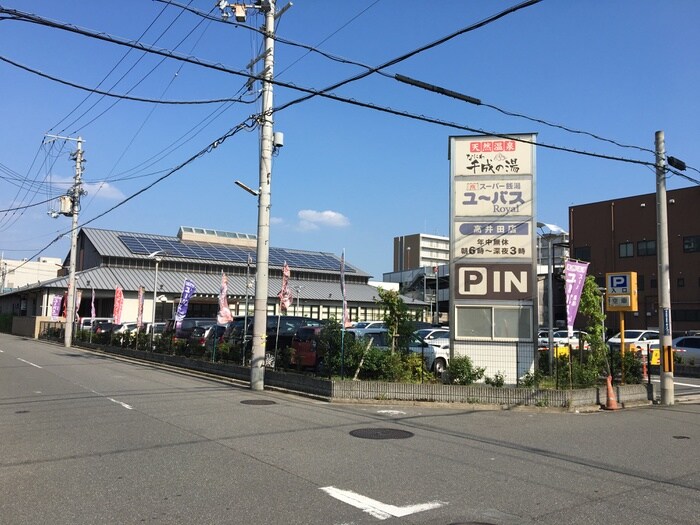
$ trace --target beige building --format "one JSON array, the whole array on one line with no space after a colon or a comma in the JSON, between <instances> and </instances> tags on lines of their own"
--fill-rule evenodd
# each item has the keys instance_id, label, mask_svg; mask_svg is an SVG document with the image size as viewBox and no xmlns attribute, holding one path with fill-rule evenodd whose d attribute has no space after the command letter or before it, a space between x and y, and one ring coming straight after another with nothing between
<instances>
[{"instance_id":1,"label":"beige building","mask_svg":"<svg viewBox=\"0 0 700 525\"><path fill-rule=\"evenodd\" d=\"M0 293L9 292L18 288L55 278L58 276L62 266L62 258L40 257L36 261L26 260L16 260L0 259Z\"/></svg>"}]
</instances>

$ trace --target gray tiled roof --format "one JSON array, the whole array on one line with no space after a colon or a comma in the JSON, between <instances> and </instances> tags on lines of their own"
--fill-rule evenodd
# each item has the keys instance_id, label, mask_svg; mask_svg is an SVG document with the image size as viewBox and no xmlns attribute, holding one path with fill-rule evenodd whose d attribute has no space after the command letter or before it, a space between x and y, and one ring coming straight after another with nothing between
<instances>
[{"instance_id":1,"label":"gray tiled roof","mask_svg":"<svg viewBox=\"0 0 700 525\"><path fill-rule=\"evenodd\" d=\"M136 290L143 285L147 293L152 293L155 274L155 270L103 267L96 267L76 273L76 289L114 290L119 285L125 290ZM185 279L191 279L196 285L196 296L218 296L221 282L221 275L184 272L158 271L158 294L180 295ZM289 285L295 298L297 293L293 286L302 286L300 297L304 300L329 301L338 301L342 299L339 283L335 282L290 280ZM357 303L373 303L379 298L376 287L364 284L346 284L347 301ZM228 275L228 296L245 297L245 276ZM68 276L63 276L24 288L24 290L43 288L66 290L68 285ZM280 278L269 278L269 297L275 297L281 289L282 283ZM404 301L408 303L423 303L404 296ZM251 300L255 292L254 285L248 290Z\"/></svg>"}]
</instances>

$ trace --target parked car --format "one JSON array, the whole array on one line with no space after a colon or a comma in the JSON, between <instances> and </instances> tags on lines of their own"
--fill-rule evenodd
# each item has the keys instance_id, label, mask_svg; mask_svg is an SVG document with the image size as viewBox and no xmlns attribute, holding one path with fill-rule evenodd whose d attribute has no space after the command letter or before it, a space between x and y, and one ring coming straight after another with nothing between
<instances>
[{"instance_id":1,"label":"parked car","mask_svg":"<svg viewBox=\"0 0 700 525\"><path fill-rule=\"evenodd\" d=\"M291 364L300 368L311 368L318 372L322 371L325 357L318 349L318 343L322 328L321 326L301 326L292 338L292 347Z\"/></svg>"},{"instance_id":2,"label":"parked car","mask_svg":"<svg viewBox=\"0 0 700 525\"><path fill-rule=\"evenodd\" d=\"M700 365L700 335L689 335L678 337L672 340L672 350L677 353L679 360L682 364L697 366Z\"/></svg>"},{"instance_id":3,"label":"parked car","mask_svg":"<svg viewBox=\"0 0 700 525\"><path fill-rule=\"evenodd\" d=\"M360 331L372 329L387 329L386 325L384 321L361 321L363 322L358 322L349 329L355 331L355 333L359 333Z\"/></svg>"},{"instance_id":4,"label":"parked car","mask_svg":"<svg viewBox=\"0 0 700 525\"><path fill-rule=\"evenodd\" d=\"M449 330L439 329L430 331L426 336L421 335L422 330L418 330L413 333L411 341L409 344L409 351L421 354L424 358L426 369L433 372L435 375L440 376L444 373L449 363L450 349Z\"/></svg>"},{"instance_id":5,"label":"parked car","mask_svg":"<svg viewBox=\"0 0 700 525\"><path fill-rule=\"evenodd\" d=\"M136 322L125 322L127 323L122 323L117 327L114 328L113 331L116 334L128 334L135 333L138 328Z\"/></svg>"},{"instance_id":6,"label":"parked car","mask_svg":"<svg viewBox=\"0 0 700 525\"><path fill-rule=\"evenodd\" d=\"M293 338L299 328L306 326L315 326L319 327L323 324L320 320L316 319L298 316L281 316L268 316L266 323L266 354L274 354L275 347L279 350L286 348L292 347ZM244 331L245 323L243 318L237 319L230 325L224 336L224 340L233 344L244 344L247 350L251 350L254 322L254 317L249 315L248 319L247 329ZM245 333L246 340L242 341Z\"/></svg>"},{"instance_id":7,"label":"parked car","mask_svg":"<svg viewBox=\"0 0 700 525\"><path fill-rule=\"evenodd\" d=\"M217 323L215 318L198 317L184 318L178 327L174 318L169 320L168 320L161 336L166 338L171 337L173 341L180 340L186 341L195 327L200 326L210 326Z\"/></svg>"},{"instance_id":8,"label":"parked car","mask_svg":"<svg viewBox=\"0 0 700 525\"><path fill-rule=\"evenodd\" d=\"M218 343L223 341L221 339L226 327L223 325L214 324L207 326L196 326L192 331L187 341L187 345L188 353L193 353L199 355L203 354L206 349L213 350Z\"/></svg>"},{"instance_id":9,"label":"parked car","mask_svg":"<svg viewBox=\"0 0 700 525\"><path fill-rule=\"evenodd\" d=\"M113 332L120 328L121 324L114 323L110 321L100 321L93 324L93 333L98 334L108 334Z\"/></svg>"},{"instance_id":10,"label":"parked car","mask_svg":"<svg viewBox=\"0 0 700 525\"><path fill-rule=\"evenodd\" d=\"M571 338L569 339L568 330L557 330L553 332L553 343L555 347L562 346L570 344L573 351L574 350L579 350L581 336L584 340L584 349L589 349L589 343L585 339L588 334L586 332L578 330L574 330ZM543 335L538 335L538 347L543 348L549 348L549 332L545 330Z\"/></svg>"},{"instance_id":11,"label":"parked car","mask_svg":"<svg viewBox=\"0 0 700 525\"><path fill-rule=\"evenodd\" d=\"M696 366L700 365L700 336L680 336L672 340L671 345L674 357L674 361L685 365ZM649 364L654 365L660 365L660 350L661 346L660 342L655 342L649 345Z\"/></svg>"},{"instance_id":12,"label":"parked car","mask_svg":"<svg viewBox=\"0 0 700 525\"><path fill-rule=\"evenodd\" d=\"M390 345L388 332L387 328L374 327L370 328L362 328L360 329L352 328L345 330L345 335L346 341L360 340L366 345L371 339L371 346L384 350L388 350Z\"/></svg>"},{"instance_id":13,"label":"parked car","mask_svg":"<svg viewBox=\"0 0 700 525\"><path fill-rule=\"evenodd\" d=\"M624 330L624 341L626 348L630 348L630 345L634 345L634 347L637 351L641 351L643 356L646 356L651 345L659 343L659 332L655 330ZM619 332L607 340L608 345L612 351L619 351L621 342L620 334Z\"/></svg>"},{"instance_id":14,"label":"parked car","mask_svg":"<svg viewBox=\"0 0 700 525\"><path fill-rule=\"evenodd\" d=\"M90 330L94 331L94 328L96 324L104 323L109 322L113 322L113 318L109 317L96 317L92 318L86 317L88 318L81 318L79 322L78 329L81 330Z\"/></svg>"},{"instance_id":15,"label":"parked car","mask_svg":"<svg viewBox=\"0 0 700 525\"><path fill-rule=\"evenodd\" d=\"M153 335L154 341L161 337L162 332L163 333L166 323L162 322L150 323L150 322L145 324L143 329L144 333L150 337L151 332L153 331Z\"/></svg>"}]
</instances>

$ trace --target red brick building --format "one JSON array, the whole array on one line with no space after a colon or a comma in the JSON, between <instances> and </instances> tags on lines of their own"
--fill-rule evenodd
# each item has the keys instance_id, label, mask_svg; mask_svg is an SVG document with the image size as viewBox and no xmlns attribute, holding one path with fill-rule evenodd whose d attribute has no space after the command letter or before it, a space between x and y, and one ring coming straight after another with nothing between
<instances>
[{"instance_id":1,"label":"red brick building","mask_svg":"<svg viewBox=\"0 0 700 525\"><path fill-rule=\"evenodd\" d=\"M605 274L609 272L638 272L638 312L625 312L625 324L628 329L658 327L658 282L656 193L641 195L569 207L570 257L590 262L589 275L595 276L600 287L605 286ZM700 186L667 191L667 207L669 250L669 266L672 325L673 334L700 329ZM619 314L608 312L605 325L616 332L619 325Z\"/></svg>"}]
</instances>

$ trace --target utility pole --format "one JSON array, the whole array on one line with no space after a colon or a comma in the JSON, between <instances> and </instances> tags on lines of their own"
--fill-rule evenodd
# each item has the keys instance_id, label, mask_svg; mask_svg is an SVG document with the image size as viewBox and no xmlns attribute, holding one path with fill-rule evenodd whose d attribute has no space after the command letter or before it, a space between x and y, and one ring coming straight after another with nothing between
<instances>
[{"instance_id":1,"label":"utility pole","mask_svg":"<svg viewBox=\"0 0 700 525\"><path fill-rule=\"evenodd\" d=\"M260 130L260 145L258 211L258 227L256 257L256 281L254 301L254 318L251 363L250 389L260 391L264 390L265 352L267 329L267 311L269 276L269 239L272 165L272 154L275 147L273 129L273 91L272 86L274 59L274 25L276 17L282 13L275 14L275 0L265 0L249 6L239 3L229 4L224 0L218 3L223 17L227 19L232 11L237 22L244 22L247 8L259 9L265 15L265 33L264 68L260 76L262 83L262 110L259 118Z\"/></svg>"},{"instance_id":2,"label":"utility pole","mask_svg":"<svg viewBox=\"0 0 700 525\"><path fill-rule=\"evenodd\" d=\"M73 186L66 196L61 197L61 214L72 217L70 261L68 289L66 311L66 320L64 346L70 349L72 342L73 328L73 324L75 320L75 299L76 295L75 284L75 277L77 257L77 233L78 217L80 209L80 197L87 193L82 189L83 153L81 136L76 139L54 136L49 135L49 137L76 141L77 145L76 151L71 155L71 159L75 161L75 173Z\"/></svg>"},{"instance_id":3,"label":"utility pole","mask_svg":"<svg viewBox=\"0 0 700 525\"><path fill-rule=\"evenodd\" d=\"M660 375L661 403L665 405L673 405L675 401L672 341L670 283L666 187L665 146L664 131L657 131L655 135L656 165L657 242L658 282L658 307L660 334Z\"/></svg>"}]
</instances>

